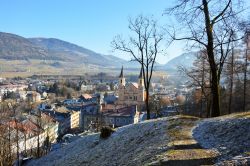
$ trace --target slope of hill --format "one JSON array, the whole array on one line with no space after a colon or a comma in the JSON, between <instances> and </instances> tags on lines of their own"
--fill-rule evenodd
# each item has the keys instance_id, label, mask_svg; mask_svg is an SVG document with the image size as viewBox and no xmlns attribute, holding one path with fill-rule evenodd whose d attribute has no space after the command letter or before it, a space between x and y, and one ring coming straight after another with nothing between
<instances>
[{"instance_id":1,"label":"slope of hill","mask_svg":"<svg viewBox=\"0 0 250 166\"><path fill-rule=\"evenodd\" d=\"M7 73L7 76L17 72L21 75L29 75L43 73L47 73L49 68L50 74L54 74L50 72L56 71L55 74L66 74L71 72L74 74L78 74L83 71L88 72L97 72L109 70L114 70L119 71L122 65L129 70L132 71L138 70L140 67L140 63L133 61L127 61L112 55L105 55L97 53L93 51L77 45L68 42L53 38L26 38L13 34L8 33L0 32L0 63L4 64L1 68L2 73ZM156 62L155 66L155 70L166 70L169 72L173 71L176 72L178 65L183 65L189 67L192 65L194 57L194 52L183 54L171 60L165 65L161 65ZM54 64L61 64L55 66Z\"/></svg>"},{"instance_id":2,"label":"slope of hill","mask_svg":"<svg viewBox=\"0 0 250 166\"><path fill-rule=\"evenodd\" d=\"M168 62L165 64L163 68L164 68L168 70L177 70L178 68L178 66L185 66L183 67L189 68L193 66L193 63L195 59L195 56L196 52L187 52L189 53L184 53L179 56L176 57L172 59Z\"/></svg>"},{"instance_id":3,"label":"slope of hill","mask_svg":"<svg viewBox=\"0 0 250 166\"><path fill-rule=\"evenodd\" d=\"M77 63L84 63L93 64L101 66L120 66L123 64L121 63L126 63L126 61L111 55L103 55L90 50L71 43L57 39L51 38L29 38L29 41L35 44L40 47L46 48L47 49L49 54L55 57L63 57L63 59L73 61Z\"/></svg>"},{"instance_id":4,"label":"slope of hill","mask_svg":"<svg viewBox=\"0 0 250 166\"><path fill-rule=\"evenodd\" d=\"M14 34L0 32L0 58L3 59L15 60L18 59L50 59L53 57L49 57L48 52L47 50L34 44L25 38L22 37Z\"/></svg>"},{"instance_id":5,"label":"slope of hill","mask_svg":"<svg viewBox=\"0 0 250 166\"><path fill-rule=\"evenodd\" d=\"M109 67L120 67L123 63L127 63L127 61L111 55L103 55L90 50L68 42L57 39L51 38L26 38L13 34L8 33L0 32L0 59L17 60L28 60L32 59L45 60L56 60L68 62L73 62L77 64L85 64L102 66Z\"/></svg>"},{"instance_id":6,"label":"slope of hill","mask_svg":"<svg viewBox=\"0 0 250 166\"><path fill-rule=\"evenodd\" d=\"M228 162L250 164L249 152L250 150L250 112L234 114L217 118L212 118L208 120L202 120L197 118L186 116L177 116L147 121L143 123L121 127L107 139L103 140L99 138L99 134L95 134L83 137L56 151L54 151L39 159L28 162L27 165L32 165L36 166L41 165L94 165L102 166L125 165L199 165L210 165L214 163L218 163L222 165ZM239 155L243 157L234 159ZM225 159L232 161L224 161Z\"/></svg>"},{"instance_id":7,"label":"slope of hill","mask_svg":"<svg viewBox=\"0 0 250 166\"><path fill-rule=\"evenodd\" d=\"M130 125L123 127L119 128L116 132L112 134L110 138L103 140L99 138L99 134L95 134L83 137L71 143L63 148L56 151L52 152L47 156L35 161L33 161L27 165L63 165L67 166L72 165L76 166L77 165L106 166L125 165L129 165L133 166L138 165L142 165L151 162L151 157L161 152L164 148L167 139L166 130L166 119L162 119L160 120L155 120L148 122L134 125Z\"/></svg>"}]
</instances>

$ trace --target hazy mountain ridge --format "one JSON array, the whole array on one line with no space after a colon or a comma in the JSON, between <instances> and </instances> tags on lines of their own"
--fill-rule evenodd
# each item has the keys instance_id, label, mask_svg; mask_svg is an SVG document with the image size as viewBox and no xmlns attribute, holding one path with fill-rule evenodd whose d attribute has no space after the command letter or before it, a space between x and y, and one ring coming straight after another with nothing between
<instances>
[{"instance_id":1,"label":"hazy mountain ridge","mask_svg":"<svg viewBox=\"0 0 250 166\"><path fill-rule=\"evenodd\" d=\"M49 60L70 61L76 63L91 64L101 66L120 66L127 61L111 55L103 55L90 50L68 42L53 38L26 38L13 34L8 33L0 32L0 59L19 60L32 59Z\"/></svg>"},{"instance_id":2,"label":"hazy mountain ridge","mask_svg":"<svg viewBox=\"0 0 250 166\"><path fill-rule=\"evenodd\" d=\"M178 66L182 66L188 68L192 67L195 59L196 59L196 52L187 52L189 53L184 53L172 59L164 65L165 70L166 69L177 70L178 68Z\"/></svg>"},{"instance_id":3,"label":"hazy mountain ridge","mask_svg":"<svg viewBox=\"0 0 250 166\"><path fill-rule=\"evenodd\" d=\"M30 41L38 46L40 46L46 48L51 55L63 57L67 60L74 61L80 63L86 63L98 65L103 66L116 66L126 62L125 60L116 57L111 55L103 55L90 50L71 43L57 39L53 38L29 38L29 42Z\"/></svg>"},{"instance_id":4,"label":"hazy mountain ridge","mask_svg":"<svg viewBox=\"0 0 250 166\"><path fill-rule=\"evenodd\" d=\"M15 60L18 59L31 59L29 58L36 59L50 59L53 57L49 57L48 52L47 50L34 44L25 38L22 37L14 34L0 32L0 58L5 59Z\"/></svg>"},{"instance_id":5,"label":"hazy mountain ridge","mask_svg":"<svg viewBox=\"0 0 250 166\"><path fill-rule=\"evenodd\" d=\"M135 61L127 61L112 55L105 55L97 53L93 51L69 42L54 38L41 38L43 37L35 38L25 38L14 34L8 33L0 32L0 59L11 60L41 60L43 61L52 60L54 61L49 63L61 64L55 67L64 69L67 65L67 68L73 67L77 67L85 66L85 69L92 65L99 67L120 69L122 65L126 68L132 70L140 68L140 64ZM186 53L174 58L164 65L162 65L156 62L155 66L155 70L177 71L178 66L182 65L186 67L191 67L195 58L195 52ZM42 65L46 66L47 62Z\"/></svg>"}]
</instances>

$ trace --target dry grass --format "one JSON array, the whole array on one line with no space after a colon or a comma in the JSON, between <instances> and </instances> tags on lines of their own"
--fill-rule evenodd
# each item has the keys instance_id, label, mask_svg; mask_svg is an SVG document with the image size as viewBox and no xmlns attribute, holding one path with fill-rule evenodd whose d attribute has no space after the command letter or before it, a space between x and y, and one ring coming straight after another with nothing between
<instances>
[{"instance_id":1,"label":"dry grass","mask_svg":"<svg viewBox=\"0 0 250 166\"><path fill-rule=\"evenodd\" d=\"M167 134L169 138L169 143L167 144L168 148L165 152L162 153L157 156L157 160L160 162L166 163L166 165L171 164L169 165L180 164L183 162L189 162L189 164L197 164L201 162L202 163L209 163L213 161L219 154L217 151L209 149L201 149L199 145L196 140L193 139L192 132L193 129L197 124L200 120L200 119L195 117L189 116L180 115L172 118L168 119Z\"/></svg>"},{"instance_id":2,"label":"dry grass","mask_svg":"<svg viewBox=\"0 0 250 166\"><path fill-rule=\"evenodd\" d=\"M234 114L229 115L227 116L232 116L234 118L250 118L250 111L246 112L245 112Z\"/></svg>"},{"instance_id":3,"label":"dry grass","mask_svg":"<svg viewBox=\"0 0 250 166\"><path fill-rule=\"evenodd\" d=\"M176 117L178 118L169 120L167 130L167 134L169 135L170 141L169 145L175 145L174 143L178 141L182 141L184 143L191 143L192 137L192 129L197 123L199 119L199 118L194 117L190 116L185 116L181 115L179 116Z\"/></svg>"},{"instance_id":4,"label":"dry grass","mask_svg":"<svg viewBox=\"0 0 250 166\"><path fill-rule=\"evenodd\" d=\"M186 150L171 150L167 151L166 156L169 160L176 160L174 159L182 160L199 159L213 158L219 155L219 153L213 150L203 149L190 149Z\"/></svg>"},{"instance_id":5,"label":"dry grass","mask_svg":"<svg viewBox=\"0 0 250 166\"><path fill-rule=\"evenodd\" d=\"M185 139L181 140L175 140L168 143L169 148L170 147L174 146L189 145L193 145L198 144L196 143L198 142L193 139Z\"/></svg>"},{"instance_id":6,"label":"dry grass","mask_svg":"<svg viewBox=\"0 0 250 166\"><path fill-rule=\"evenodd\" d=\"M250 156L250 152L245 152L246 155Z\"/></svg>"}]
</instances>

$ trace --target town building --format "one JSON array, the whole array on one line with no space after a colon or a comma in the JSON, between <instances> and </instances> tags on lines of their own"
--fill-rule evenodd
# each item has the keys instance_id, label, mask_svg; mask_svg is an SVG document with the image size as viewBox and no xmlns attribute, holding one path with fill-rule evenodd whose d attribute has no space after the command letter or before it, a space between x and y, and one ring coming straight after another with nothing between
<instances>
[{"instance_id":1,"label":"town building","mask_svg":"<svg viewBox=\"0 0 250 166\"><path fill-rule=\"evenodd\" d=\"M16 151L17 146L15 141L18 133L18 148L20 152L27 151L25 150L35 149L39 145L39 147L43 146L44 143L47 138L50 143L55 143L58 136L58 123L48 116L42 113L40 117L39 117L35 115L29 115L26 120L25 118L23 121L13 120L9 121L5 124L4 124L8 130L9 138L12 144L11 149L12 147L12 151ZM38 143L39 140L39 144Z\"/></svg>"},{"instance_id":2,"label":"town building","mask_svg":"<svg viewBox=\"0 0 250 166\"><path fill-rule=\"evenodd\" d=\"M41 96L38 92L34 91L30 91L28 92L27 93L27 97L26 95L28 102L40 102L41 100Z\"/></svg>"},{"instance_id":3,"label":"town building","mask_svg":"<svg viewBox=\"0 0 250 166\"><path fill-rule=\"evenodd\" d=\"M127 106L121 105L106 104L106 105L102 107L102 112L103 120L104 124L109 126L116 127L120 127L125 125L132 124L134 123L134 119L136 111L136 105Z\"/></svg>"},{"instance_id":4,"label":"town building","mask_svg":"<svg viewBox=\"0 0 250 166\"><path fill-rule=\"evenodd\" d=\"M131 82L126 82L124 75L123 68L122 66L121 72L119 77L119 81L118 94L119 97L116 103L116 104L123 105L131 106L132 105L137 105L138 109L142 109L144 104L145 98L145 92L143 75L141 70L138 78L138 82L137 83Z\"/></svg>"},{"instance_id":5,"label":"town building","mask_svg":"<svg viewBox=\"0 0 250 166\"><path fill-rule=\"evenodd\" d=\"M10 84L6 84L0 85L0 94L7 94L9 92L13 92L22 91L28 88L28 86L24 84L16 84L8 83Z\"/></svg>"},{"instance_id":6,"label":"town building","mask_svg":"<svg viewBox=\"0 0 250 166\"><path fill-rule=\"evenodd\" d=\"M72 111L71 114L70 118L71 126L70 125L71 129L71 130L75 130L80 128L80 122L81 116L80 118L81 112L79 111Z\"/></svg>"},{"instance_id":7,"label":"town building","mask_svg":"<svg viewBox=\"0 0 250 166\"><path fill-rule=\"evenodd\" d=\"M85 92L86 91L90 91L94 90L94 86L93 85L89 85L81 84L80 86L80 90Z\"/></svg>"}]
</instances>

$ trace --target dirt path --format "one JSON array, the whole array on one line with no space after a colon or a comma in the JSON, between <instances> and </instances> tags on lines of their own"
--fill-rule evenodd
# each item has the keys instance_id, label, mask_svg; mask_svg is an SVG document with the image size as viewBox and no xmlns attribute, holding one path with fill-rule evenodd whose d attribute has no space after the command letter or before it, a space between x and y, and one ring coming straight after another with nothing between
<instances>
[{"instance_id":1,"label":"dirt path","mask_svg":"<svg viewBox=\"0 0 250 166\"><path fill-rule=\"evenodd\" d=\"M154 162L149 165L156 165L181 166L186 165L190 166L205 165L210 165L215 163L215 161L219 155L218 151L211 149L205 149L201 147L193 137L192 135L192 131L199 121L199 119L197 118L186 116L177 116L177 117L169 120L168 122L167 133L169 136L170 140L168 144L168 150L164 153L158 156L158 160Z\"/></svg>"}]
</instances>

